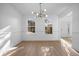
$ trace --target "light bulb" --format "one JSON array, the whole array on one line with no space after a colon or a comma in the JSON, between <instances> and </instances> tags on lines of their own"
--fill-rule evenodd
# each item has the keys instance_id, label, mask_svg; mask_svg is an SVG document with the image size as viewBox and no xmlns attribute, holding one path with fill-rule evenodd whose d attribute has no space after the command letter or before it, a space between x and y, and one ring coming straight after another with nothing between
<instances>
[{"instance_id":1,"label":"light bulb","mask_svg":"<svg viewBox=\"0 0 79 59\"><path fill-rule=\"evenodd\" d=\"M48 17L48 15L45 16Z\"/></svg>"},{"instance_id":2,"label":"light bulb","mask_svg":"<svg viewBox=\"0 0 79 59\"><path fill-rule=\"evenodd\" d=\"M46 9L43 10L46 11Z\"/></svg>"},{"instance_id":3,"label":"light bulb","mask_svg":"<svg viewBox=\"0 0 79 59\"><path fill-rule=\"evenodd\" d=\"M32 13L33 14L34 14L33 10Z\"/></svg>"},{"instance_id":4,"label":"light bulb","mask_svg":"<svg viewBox=\"0 0 79 59\"><path fill-rule=\"evenodd\" d=\"M38 17L38 12L37 15Z\"/></svg>"}]
</instances>

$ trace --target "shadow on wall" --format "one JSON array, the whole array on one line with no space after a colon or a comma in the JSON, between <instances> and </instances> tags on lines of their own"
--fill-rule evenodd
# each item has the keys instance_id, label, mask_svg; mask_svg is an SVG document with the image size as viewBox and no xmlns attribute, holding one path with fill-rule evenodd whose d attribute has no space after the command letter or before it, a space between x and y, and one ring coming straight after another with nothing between
<instances>
[{"instance_id":1,"label":"shadow on wall","mask_svg":"<svg viewBox=\"0 0 79 59\"><path fill-rule=\"evenodd\" d=\"M5 28L0 29L0 55L1 53L2 52L3 52L9 49L10 47L10 40L11 34L10 30L11 26L7 25L9 26L3 27Z\"/></svg>"}]
</instances>

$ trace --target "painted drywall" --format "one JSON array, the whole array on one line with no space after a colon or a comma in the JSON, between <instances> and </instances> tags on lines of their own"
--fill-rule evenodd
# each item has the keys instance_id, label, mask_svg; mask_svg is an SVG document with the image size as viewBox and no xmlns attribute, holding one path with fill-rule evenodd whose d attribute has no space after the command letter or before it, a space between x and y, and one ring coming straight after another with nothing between
<instances>
[{"instance_id":1,"label":"painted drywall","mask_svg":"<svg viewBox=\"0 0 79 59\"><path fill-rule=\"evenodd\" d=\"M72 37L72 11L69 12L62 17L59 18L60 25L60 29L61 37Z\"/></svg>"},{"instance_id":2,"label":"painted drywall","mask_svg":"<svg viewBox=\"0 0 79 59\"><path fill-rule=\"evenodd\" d=\"M79 4L74 4L72 8L73 8L73 16L72 20L73 18L72 25L72 36L73 34L72 39L72 47L77 50L79 51Z\"/></svg>"},{"instance_id":3,"label":"painted drywall","mask_svg":"<svg viewBox=\"0 0 79 59\"><path fill-rule=\"evenodd\" d=\"M21 41L21 25L22 15L13 7L9 4L5 3L1 3L0 6L0 46L2 43L3 46L4 49L4 47L5 45L7 45L9 45L5 47L7 47L11 46L9 47L14 46L17 44ZM3 43L4 44L5 44L4 46ZM2 49L2 46L1 47Z\"/></svg>"},{"instance_id":4,"label":"painted drywall","mask_svg":"<svg viewBox=\"0 0 79 59\"><path fill-rule=\"evenodd\" d=\"M48 40L56 40L60 39L59 33L58 22L58 18L55 14L54 16L49 16L48 19L51 24L52 22L52 26L53 30L52 28L53 34L46 34L45 31L45 20L43 19L36 19L31 17L30 19L34 21L35 21L35 33L28 33L28 23L29 17L26 17L25 15L25 17L22 22L23 27L22 25L23 31L23 35L22 39L25 41L29 41L31 40L35 41L33 40L37 41L41 40L39 41Z\"/></svg>"}]
</instances>

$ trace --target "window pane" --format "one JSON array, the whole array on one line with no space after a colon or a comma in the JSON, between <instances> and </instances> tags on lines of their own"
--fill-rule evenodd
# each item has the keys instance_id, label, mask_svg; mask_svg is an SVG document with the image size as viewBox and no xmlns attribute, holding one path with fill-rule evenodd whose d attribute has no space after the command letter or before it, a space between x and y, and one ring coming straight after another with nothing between
<instances>
[{"instance_id":1,"label":"window pane","mask_svg":"<svg viewBox=\"0 0 79 59\"><path fill-rule=\"evenodd\" d=\"M52 34L52 24L48 24L45 28L45 33L48 34Z\"/></svg>"},{"instance_id":2,"label":"window pane","mask_svg":"<svg viewBox=\"0 0 79 59\"><path fill-rule=\"evenodd\" d=\"M28 31L31 32L35 33L35 22L33 21L28 21Z\"/></svg>"}]
</instances>

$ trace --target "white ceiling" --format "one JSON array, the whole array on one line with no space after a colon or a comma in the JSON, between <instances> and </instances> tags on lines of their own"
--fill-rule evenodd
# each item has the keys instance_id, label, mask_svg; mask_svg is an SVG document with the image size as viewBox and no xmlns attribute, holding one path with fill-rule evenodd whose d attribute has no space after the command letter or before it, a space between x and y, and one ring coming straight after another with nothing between
<instances>
[{"instance_id":1,"label":"white ceiling","mask_svg":"<svg viewBox=\"0 0 79 59\"><path fill-rule=\"evenodd\" d=\"M49 15L53 15L53 14L57 15L61 13L61 12L66 10L70 8L72 5L71 3L44 3L42 8L48 9L47 10L47 14ZM18 11L24 15L28 16L32 16L32 11L38 11L39 9L39 3L12 3L11 5L17 9Z\"/></svg>"}]
</instances>

